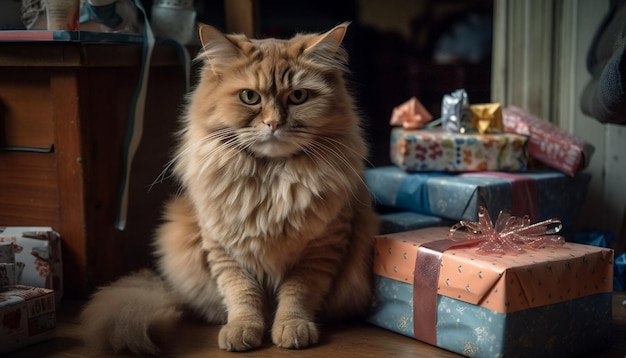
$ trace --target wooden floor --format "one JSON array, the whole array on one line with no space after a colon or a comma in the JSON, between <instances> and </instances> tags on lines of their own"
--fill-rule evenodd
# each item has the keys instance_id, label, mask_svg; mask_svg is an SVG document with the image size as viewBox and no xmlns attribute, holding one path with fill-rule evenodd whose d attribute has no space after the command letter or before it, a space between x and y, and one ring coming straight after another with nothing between
<instances>
[{"instance_id":1,"label":"wooden floor","mask_svg":"<svg viewBox=\"0 0 626 358\"><path fill-rule=\"evenodd\" d=\"M322 327L322 341L316 346L301 350L288 350L275 347L268 343L262 348L247 353L228 353L217 348L217 334L220 327L207 325L194 321L184 321L172 340L172 345L165 356L170 357L296 357L328 358L337 357L460 357L459 355L422 343L418 341L365 323L331 327ZM107 355L95 354L85 348L79 338L80 327L77 321L77 317L82 301L63 301L58 313L58 331L56 339L30 346L3 356L7 358L24 357L57 357L61 358L84 357L108 357ZM613 345L610 350L600 352L589 357L617 357L622 358L626 357L626 307L622 304L626 297L626 292L615 293L613 299L613 320L614 324ZM126 355L119 355L115 357L131 357Z\"/></svg>"}]
</instances>

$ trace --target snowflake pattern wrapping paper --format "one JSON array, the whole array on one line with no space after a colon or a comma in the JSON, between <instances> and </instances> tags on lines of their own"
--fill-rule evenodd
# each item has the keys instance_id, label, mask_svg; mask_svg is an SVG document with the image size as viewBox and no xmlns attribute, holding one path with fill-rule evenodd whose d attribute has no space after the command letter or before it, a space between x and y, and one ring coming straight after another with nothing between
<instances>
[{"instance_id":1,"label":"snowflake pattern wrapping paper","mask_svg":"<svg viewBox=\"0 0 626 358\"><path fill-rule=\"evenodd\" d=\"M423 309L415 306L424 295L435 294L436 307L430 308L436 316L435 333L437 346L470 357L545 357L581 355L610 345L613 250L567 242L563 247L532 250L520 255L500 257L477 256L473 247L457 248L444 251L439 260L435 291L414 290L414 274L419 275L417 258L420 247L447 237L448 227L438 227L378 236L374 265L376 296L369 322L384 328L418 339L415 328L424 317L414 315Z\"/></svg>"}]
</instances>

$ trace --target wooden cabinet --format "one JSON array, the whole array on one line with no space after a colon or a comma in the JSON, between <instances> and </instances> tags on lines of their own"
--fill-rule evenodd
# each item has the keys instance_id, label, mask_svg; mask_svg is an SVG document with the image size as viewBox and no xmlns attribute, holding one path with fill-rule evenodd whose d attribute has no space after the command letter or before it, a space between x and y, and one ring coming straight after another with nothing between
<instances>
[{"instance_id":1,"label":"wooden cabinet","mask_svg":"<svg viewBox=\"0 0 626 358\"><path fill-rule=\"evenodd\" d=\"M123 166L123 143L127 128L131 103L140 74L141 45L119 44L90 44L74 42L0 42L0 226L51 226L62 235L65 288L67 297L85 297L97 285L104 284L129 271L150 265L150 237L159 219L163 201L174 191L170 182L155 183L172 153L173 137L185 90L184 72L174 48L167 46L157 46L154 51L148 86L143 138L133 164L127 229L120 231L114 228Z\"/></svg>"}]
</instances>

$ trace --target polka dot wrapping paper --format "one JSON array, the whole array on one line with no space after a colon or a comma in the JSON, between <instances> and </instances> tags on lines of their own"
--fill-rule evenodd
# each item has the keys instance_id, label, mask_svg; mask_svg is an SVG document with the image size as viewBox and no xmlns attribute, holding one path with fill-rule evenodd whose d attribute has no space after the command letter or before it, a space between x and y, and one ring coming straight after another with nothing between
<instances>
[{"instance_id":1,"label":"polka dot wrapping paper","mask_svg":"<svg viewBox=\"0 0 626 358\"><path fill-rule=\"evenodd\" d=\"M423 312L422 307L414 307L424 295L435 294L436 307L429 308L436 314L435 328L437 341L428 343L468 356L483 357L514 356L568 356L594 351L609 344L611 321L611 301L613 266L613 250L566 242L561 248L530 249L519 255L498 257L477 255L475 246L445 250L436 268L436 288L431 292L422 289L414 290L414 276L417 267L421 267L416 260L421 246L447 237L449 227L436 227L377 236L374 269L376 292L372 314L368 319L373 324L416 338L414 330L424 317L416 316L414 312Z\"/></svg>"}]
</instances>

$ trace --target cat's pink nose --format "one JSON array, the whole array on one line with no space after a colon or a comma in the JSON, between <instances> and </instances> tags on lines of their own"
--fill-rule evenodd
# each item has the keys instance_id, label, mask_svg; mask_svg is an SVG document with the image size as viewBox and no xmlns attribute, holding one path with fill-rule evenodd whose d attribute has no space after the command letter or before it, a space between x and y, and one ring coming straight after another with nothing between
<instances>
[{"instance_id":1,"label":"cat's pink nose","mask_svg":"<svg viewBox=\"0 0 626 358\"><path fill-rule=\"evenodd\" d=\"M267 120L263 122L270 128L270 130L273 132L277 130L280 124L278 121L274 120Z\"/></svg>"}]
</instances>

